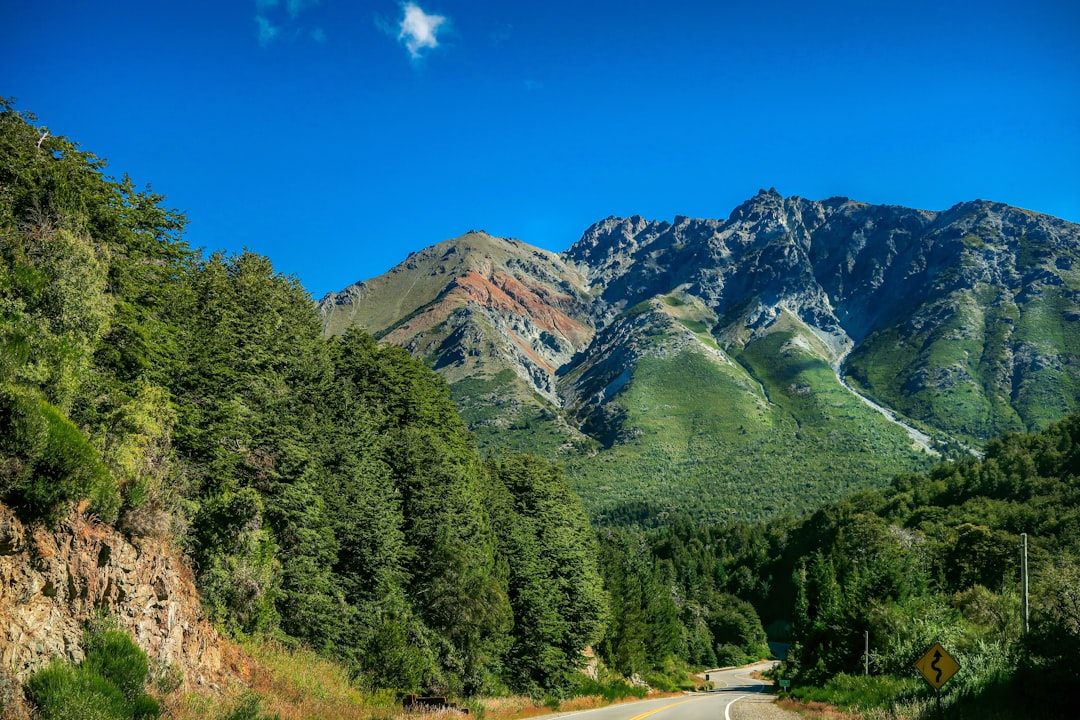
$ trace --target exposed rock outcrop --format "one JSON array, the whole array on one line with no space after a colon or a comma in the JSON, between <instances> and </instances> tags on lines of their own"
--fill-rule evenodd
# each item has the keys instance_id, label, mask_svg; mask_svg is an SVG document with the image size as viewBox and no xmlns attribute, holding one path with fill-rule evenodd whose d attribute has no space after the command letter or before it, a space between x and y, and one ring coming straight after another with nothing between
<instances>
[{"instance_id":1,"label":"exposed rock outcrop","mask_svg":"<svg viewBox=\"0 0 1080 720\"><path fill-rule=\"evenodd\" d=\"M85 514L84 507L75 508L55 528L21 522L10 508L0 504L0 667L20 683L56 656L75 663L83 658L81 639L85 622L98 615L105 615L131 634L158 670L180 670L185 688L214 690L224 687L231 678L248 674L246 662L236 648L223 640L203 615L190 569L181 554L160 539L142 538L130 540L116 530Z\"/></svg>"}]
</instances>

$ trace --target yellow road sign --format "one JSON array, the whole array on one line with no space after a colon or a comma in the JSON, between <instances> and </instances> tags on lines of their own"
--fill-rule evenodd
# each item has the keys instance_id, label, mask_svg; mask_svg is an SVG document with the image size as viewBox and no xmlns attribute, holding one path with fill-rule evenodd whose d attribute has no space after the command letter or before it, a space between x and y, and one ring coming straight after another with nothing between
<instances>
[{"instance_id":1,"label":"yellow road sign","mask_svg":"<svg viewBox=\"0 0 1080 720\"><path fill-rule=\"evenodd\" d=\"M914 665L920 671L928 683L937 690L941 688L960 668L959 663L936 642Z\"/></svg>"}]
</instances>

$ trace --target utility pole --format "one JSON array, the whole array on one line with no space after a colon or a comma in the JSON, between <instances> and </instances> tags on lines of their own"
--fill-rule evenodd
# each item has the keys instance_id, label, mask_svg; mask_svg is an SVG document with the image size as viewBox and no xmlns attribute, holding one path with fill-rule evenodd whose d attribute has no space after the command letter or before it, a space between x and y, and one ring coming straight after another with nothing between
<instances>
[{"instance_id":1,"label":"utility pole","mask_svg":"<svg viewBox=\"0 0 1080 720\"><path fill-rule=\"evenodd\" d=\"M1027 533L1021 533L1021 551L1022 555L1021 560L1022 600L1022 629L1025 636L1029 631L1029 582L1028 569L1027 546Z\"/></svg>"},{"instance_id":2,"label":"utility pole","mask_svg":"<svg viewBox=\"0 0 1080 720\"><path fill-rule=\"evenodd\" d=\"M867 629L864 633L864 676L868 676L868 668L869 646L869 632Z\"/></svg>"}]
</instances>

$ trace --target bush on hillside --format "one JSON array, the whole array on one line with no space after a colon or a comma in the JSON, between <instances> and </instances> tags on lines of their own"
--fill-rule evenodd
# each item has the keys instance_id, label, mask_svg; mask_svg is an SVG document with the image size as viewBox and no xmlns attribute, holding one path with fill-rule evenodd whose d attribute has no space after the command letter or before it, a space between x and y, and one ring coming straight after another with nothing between
<instances>
[{"instance_id":1,"label":"bush on hillside","mask_svg":"<svg viewBox=\"0 0 1080 720\"><path fill-rule=\"evenodd\" d=\"M161 710L158 701L144 692L149 669L147 657L126 633L118 630L91 630L84 636L85 659L75 666L58 659L34 674L26 683L26 693L30 701L35 705L42 720L151 720L160 716Z\"/></svg>"},{"instance_id":2,"label":"bush on hillside","mask_svg":"<svg viewBox=\"0 0 1080 720\"><path fill-rule=\"evenodd\" d=\"M66 508L66 503L84 498L90 499L92 510L105 522L115 521L120 505L119 489L102 462L99 454L82 431L56 408L36 393L10 385L0 388L0 492L6 501L20 507L32 516L54 518Z\"/></svg>"}]
</instances>

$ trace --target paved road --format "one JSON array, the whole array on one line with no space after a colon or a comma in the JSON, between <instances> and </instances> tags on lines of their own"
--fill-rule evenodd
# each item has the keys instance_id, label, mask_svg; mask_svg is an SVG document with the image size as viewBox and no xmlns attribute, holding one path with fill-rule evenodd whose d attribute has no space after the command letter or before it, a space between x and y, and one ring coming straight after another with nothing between
<instances>
[{"instance_id":1,"label":"paved road","mask_svg":"<svg viewBox=\"0 0 1080 720\"><path fill-rule=\"evenodd\" d=\"M580 720L732 720L732 706L764 692L769 684L749 677L751 672L766 669L775 663L765 662L751 667L732 670L710 671L710 678L716 690L684 696L634 702L592 710L558 714L558 720L571 717Z\"/></svg>"}]
</instances>

